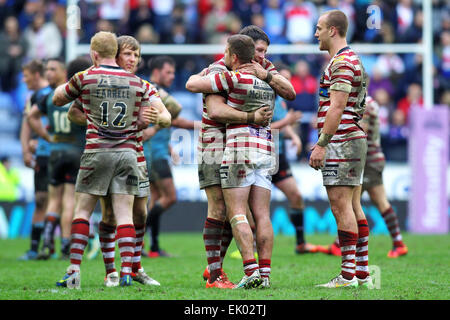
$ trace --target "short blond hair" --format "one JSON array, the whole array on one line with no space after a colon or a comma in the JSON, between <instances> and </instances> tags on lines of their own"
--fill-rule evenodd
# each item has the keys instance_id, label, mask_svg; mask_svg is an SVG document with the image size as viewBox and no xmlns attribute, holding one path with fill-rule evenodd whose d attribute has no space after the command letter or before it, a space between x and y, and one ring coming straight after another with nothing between
<instances>
[{"instance_id":1,"label":"short blond hair","mask_svg":"<svg viewBox=\"0 0 450 320\"><path fill-rule=\"evenodd\" d=\"M100 31L95 34L91 39L90 46L91 50L96 51L101 58L115 58L118 50L117 36L113 33L105 31Z\"/></svg>"}]
</instances>

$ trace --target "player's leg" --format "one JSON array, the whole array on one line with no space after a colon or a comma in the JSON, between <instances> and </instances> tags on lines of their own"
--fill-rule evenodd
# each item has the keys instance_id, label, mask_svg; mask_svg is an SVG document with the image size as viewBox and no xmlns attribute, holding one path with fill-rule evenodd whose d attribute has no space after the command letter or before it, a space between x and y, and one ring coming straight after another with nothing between
<instances>
[{"instance_id":1,"label":"player's leg","mask_svg":"<svg viewBox=\"0 0 450 320\"><path fill-rule=\"evenodd\" d=\"M369 258L369 228L367 220L361 205L362 186L361 185L354 188L353 196L352 201L353 208L358 227L358 238L356 246L355 260L356 264L355 274L357 278L360 285L366 286L369 288L373 288L372 280L370 277L368 266Z\"/></svg>"},{"instance_id":2,"label":"player's leg","mask_svg":"<svg viewBox=\"0 0 450 320\"><path fill-rule=\"evenodd\" d=\"M136 233L134 254L132 260L132 276L133 280L145 285L155 285L159 286L161 284L149 276L147 274L141 264L141 257L145 232L145 226L147 215L147 209L148 197L135 197L133 208L133 221L135 228Z\"/></svg>"},{"instance_id":3,"label":"player's leg","mask_svg":"<svg viewBox=\"0 0 450 320\"><path fill-rule=\"evenodd\" d=\"M112 206L111 195L105 196L100 198L102 214L102 219L99 225L99 240L104 264L105 268L105 277L104 282L105 286L110 287L119 286L119 276L115 267L115 247L116 227L117 225Z\"/></svg>"},{"instance_id":4,"label":"player's leg","mask_svg":"<svg viewBox=\"0 0 450 320\"><path fill-rule=\"evenodd\" d=\"M242 280L238 283L237 288L244 287L248 288L255 287L261 284L261 279L259 273L259 267L253 253L253 236L252 231L246 217L246 213L251 186L246 187L232 188L222 189L226 206L227 214L229 220L232 228L233 236L240 249L243 262L244 276Z\"/></svg>"},{"instance_id":5,"label":"player's leg","mask_svg":"<svg viewBox=\"0 0 450 320\"><path fill-rule=\"evenodd\" d=\"M62 210L60 226L61 226L61 252L63 258L67 257L68 259L70 252L70 237L71 223L73 218L73 214L75 206L75 185L72 183L65 183L63 188L62 203Z\"/></svg>"},{"instance_id":6,"label":"player's leg","mask_svg":"<svg viewBox=\"0 0 450 320\"><path fill-rule=\"evenodd\" d=\"M355 276L356 262L355 263L356 246L358 238L358 228L353 207L352 200L355 187L351 186L328 186L326 188L332 212L336 220L341 251L342 260L341 265L341 273L329 282L319 286L328 288L347 287L354 287L358 286L358 282Z\"/></svg>"},{"instance_id":7,"label":"player's leg","mask_svg":"<svg viewBox=\"0 0 450 320\"><path fill-rule=\"evenodd\" d=\"M317 252L317 249L315 245L310 244L305 241L304 230L304 203L303 198L299 190L295 180L293 176L289 176L288 178L282 179L275 183L275 186L282 191L285 195L289 202L290 209L289 210L289 215L290 219L294 226L296 234L296 253L300 254L310 252Z\"/></svg>"},{"instance_id":8,"label":"player's leg","mask_svg":"<svg viewBox=\"0 0 450 320\"><path fill-rule=\"evenodd\" d=\"M131 285L132 259L134 254L135 238L135 230L133 222L132 211L134 199L134 195L122 194L116 194L112 193L111 195L113 211L117 222L116 237L121 259L120 281L122 286L126 286Z\"/></svg>"},{"instance_id":9,"label":"player's leg","mask_svg":"<svg viewBox=\"0 0 450 320\"><path fill-rule=\"evenodd\" d=\"M372 187L367 190L372 202L377 208L381 214L385 222L388 229L393 242L393 247L388 253L388 257L395 258L407 254L408 250L407 246L404 244L402 236L400 229L397 215L395 211L392 207L387 198L383 183Z\"/></svg>"},{"instance_id":10,"label":"player's leg","mask_svg":"<svg viewBox=\"0 0 450 320\"><path fill-rule=\"evenodd\" d=\"M62 198L64 190L64 184L54 185L49 184L48 189L48 199L47 212L45 218L43 236L43 246L42 250L38 253L38 259L49 259L54 252L54 235L56 227L60 224L60 217L62 210Z\"/></svg>"},{"instance_id":11,"label":"player's leg","mask_svg":"<svg viewBox=\"0 0 450 320\"><path fill-rule=\"evenodd\" d=\"M222 190L220 185L211 185L204 188L207 197L208 205L207 218L206 218L203 230L203 237L208 265L205 271L207 279L210 285L215 282L218 277L222 275L221 246L221 240L224 223L226 216L226 210Z\"/></svg>"},{"instance_id":12,"label":"player's leg","mask_svg":"<svg viewBox=\"0 0 450 320\"><path fill-rule=\"evenodd\" d=\"M270 283L271 263L274 237L272 225L270 217L270 202L271 190L257 185L252 185L249 197L249 203L256 225L256 239L258 251L259 263L259 270L261 278L262 278L264 287L270 287ZM270 189L270 182L267 183Z\"/></svg>"},{"instance_id":13,"label":"player's leg","mask_svg":"<svg viewBox=\"0 0 450 320\"><path fill-rule=\"evenodd\" d=\"M154 181L154 185L155 185L160 195L159 199L155 201L154 205L150 210L148 218L150 224L152 236L151 237L152 241L150 251L150 256L152 253L156 253L160 256L168 256L160 247L159 243L160 225L161 218L162 214L176 202L176 191L174 183L170 172L170 177L165 177ZM169 174L163 174L166 176ZM170 171L170 167L168 170Z\"/></svg>"},{"instance_id":14,"label":"player's leg","mask_svg":"<svg viewBox=\"0 0 450 320\"><path fill-rule=\"evenodd\" d=\"M67 287L71 289L75 288L79 289L81 285L80 267L85 249L88 243L89 235L89 220L98 200L98 196L76 191L75 198L75 209L71 227L70 264L65 275L61 280L57 282L57 286Z\"/></svg>"}]
</instances>

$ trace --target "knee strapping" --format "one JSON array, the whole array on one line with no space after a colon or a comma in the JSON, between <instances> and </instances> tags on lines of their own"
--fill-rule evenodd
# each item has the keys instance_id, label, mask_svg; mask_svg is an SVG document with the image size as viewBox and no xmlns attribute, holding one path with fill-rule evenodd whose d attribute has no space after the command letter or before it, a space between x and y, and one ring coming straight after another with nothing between
<instances>
[{"instance_id":1,"label":"knee strapping","mask_svg":"<svg viewBox=\"0 0 450 320\"><path fill-rule=\"evenodd\" d=\"M236 225L243 223L249 224L249 223L247 219L246 215L241 214L237 214L239 215L235 215L230 221L230 224L233 229Z\"/></svg>"}]
</instances>

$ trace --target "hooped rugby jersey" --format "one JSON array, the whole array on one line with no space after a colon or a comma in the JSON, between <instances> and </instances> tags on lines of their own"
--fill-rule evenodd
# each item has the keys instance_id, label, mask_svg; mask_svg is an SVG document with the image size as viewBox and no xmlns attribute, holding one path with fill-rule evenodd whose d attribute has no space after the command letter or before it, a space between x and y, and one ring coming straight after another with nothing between
<instances>
[{"instance_id":1,"label":"hooped rugby jersey","mask_svg":"<svg viewBox=\"0 0 450 320\"><path fill-rule=\"evenodd\" d=\"M367 151L366 164L376 163L378 162L385 161L385 157L383 152L381 148L381 144L379 116L379 104L370 96L366 96L366 107L363 119L362 121L366 122L368 124L367 135L367 144L368 148Z\"/></svg>"},{"instance_id":2,"label":"hooped rugby jersey","mask_svg":"<svg viewBox=\"0 0 450 320\"><path fill-rule=\"evenodd\" d=\"M274 90L265 82L253 75L236 71L228 71L217 73L209 76L211 83L214 92L226 92L228 95L227 103L229 106L244 112L252 112L262 107L268 106L272 111L274 107L276 96ZM226 147L227 151L221 164L240 163L259 164L266 161L273 156L274 148L272 136L269 123L266 127L249 124L227 124L226 129Z\"/></svg>"},{"instance_id":3,"label":"hooped rugby jersey","mask_svg":"<svg viewBox=\"0 0 450 320\"><path fill-rule=\"evenodd\" d=\"M210 159L214 159L216 153L222 154L225 147L226 140L225 135L226 128L225 124L213 120L208 116L206 104L206 95L203 93L203 102L202 123L199 135L199 139L197 151L198 151L198 160L200 164L203 160L203 156L208 155ZM210 64L207 71L207 75L210 75L219 73L229 71L225 64L224 58L223 58L211 64ZM272 62L267 59L264 59L261 64L264 69L269 71L272 75L279 74Z\"/></svg>"},{"instance_id":4,"label":"hooped rugby jersey","mask_svg":"<svg viewBox=\"0 0 450 320\"><path fill-rule=\"evenodd\" d=\"M87 120L86 141L85 152L102 152L114 150L119 151L136 150L137 133L137 119L141 107L149 107L149 94L146 83L137 76L118 67L103 65L74 74L65 87L65 94L68 99L74 100L81 96L81 100Z\"/></svg>"},{"instance_id":5,"label":"hooped rugby jersey","mask_svg":"<svg viewBox=\"0 0 450 320\"><path fill-rule=\"evenodd\" d=\"M332 138L331 143L338 142L367 137L364 131L359 127L358 122L362 118L365 108L366 83L364 79L366 77L364 68L357 54L349 47L345 47L337 52L335 56L330 61L323 73L320 80L319 99L319 105L317 117L318 133L321 134L327 113L330 106L330 91L334 90L348 92L349 96L337 130Z\"/></svg>"}]
</instances>

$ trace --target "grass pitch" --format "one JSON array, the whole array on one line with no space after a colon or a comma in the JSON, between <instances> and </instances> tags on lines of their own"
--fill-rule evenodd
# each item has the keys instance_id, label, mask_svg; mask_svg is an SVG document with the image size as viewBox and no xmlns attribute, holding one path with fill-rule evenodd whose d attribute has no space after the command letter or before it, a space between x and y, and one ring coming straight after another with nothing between
<instances>
[{"instance_id":1,"label":"grass pitch","mask_svg":"<svg viewBox=\"0 0 450 320\"><path fill-rule=\"evenodd\" d=\"M147 273L161 283L161 287L145 287L136 282L130 287L107 288L103 286L104 268L101 253L94 259L82 261L81 290L71 290L64 288L57 288L54 283L64 275L69 262L56 259L45 261L29 261L21 262L16 259L29 248L29 239L0 240L0 300L235 300L424 300L448 300L450 296L450 235L416 235L404 234L404 239L409 248L409 255L395 259L387 258L387 253L391 246L390 236L371 236L369 243L369 265L379 274L375 275L379 289L369 290L361 288L353 289L333 289L315 288L314 286L328 281L340 272L340 258L319 253L299 255L294 254L294 238L286 236L275 236L272 264L272 289L234 290L206 289L202 276L206 263L203 241L201 233L162 233L160 241L164 249L175 256L170 258L143 258L143 265ZM241 260L226 257L224 267L231 281L238 282L243 275ZM326 245L334 241L334 235L307 235L306 239L312 243ZM120 255L116 251L116 268L120 269ZM233 241L227 253L233 252L236 248ZM58 251L59 239L56 239Z\"/></svg>"}]
</instances>

